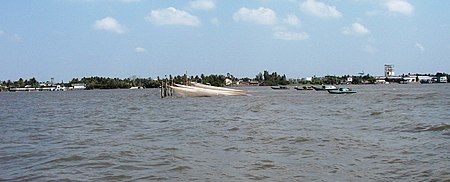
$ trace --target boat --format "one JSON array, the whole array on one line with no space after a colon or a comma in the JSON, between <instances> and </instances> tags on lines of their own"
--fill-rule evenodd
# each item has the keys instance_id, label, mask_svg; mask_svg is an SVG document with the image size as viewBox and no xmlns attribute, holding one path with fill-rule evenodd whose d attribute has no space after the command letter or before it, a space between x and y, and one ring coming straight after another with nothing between
<instances>
[{"instance_id":1,"label":"boat","mask_svg":"<svg viewBox=\"0 0 450 182\"><path fill-rule=\"evenodd\" d=\"M204 87L208 85L198 84L194 84L194 86L190 86L177 84L172 85L174 86L168 86L175 91L173 92L181 96L198 97L202 97L223 96L244 96L248 95L243 91L234 89L225 89L218 87L208 86L208 88L204 88ZM203 89L202 87L199 86L203 86Z\"/></svg>"},{"instance_id":2,"label":"boat","mask_svg":"<svg viewBox=\"0 0 450 182\"><path fill-rule=\"evenodd\" d=\"M278 86L271 86L272 89L277 90L286 90L290 88L286 86L280 86L282 85Z\"/></svg>"},{"instance_id":3,"label":"boat","mask_svg":"<svg viewBox=\"0 0 450 182\"><path fill-rule=\"evenodd\" d=\"M324 91L333 90L337 90L338 88L336 86L332 85L323 85L320 87L312 86L313 89L317 91Z\"/></svg>"},{"instance_id":4,"label":"boat","mask_svg":"<svg viewBox=\"0 0 450 182\"><path fill-rule=\"evenodd\" d=\"M333 90L329 90L327 91L331 94L350 94L357 93L357 91L353 90L350 88L338 88L340 89Z\"/></svg>"},{"instance_id":5,"label":"boat","mask_svg":"<svg viewBox=\"0 0 450 182\"><path fill-rule=\"evenodd\" d=\"M420 80L420 83L423 84L429 84L433 83L432 80Z\"/></svg>"},{"instance_id":6,"label":"boat","mask_svg":"<svg viewBox=\"0 0 450 182\"><path fill-rule=\"evenodd\" d=\"M304 86L300 88L301 87L295 86L294 89L299 90L313 90L315 89L311 86Z\"/></svg>"},{"instance_id":7,"label":"boat","mask_svg":"<svg viewBox=\"0 0 450 182\"><path fill-rule=\"evenodd\" d=\"M223 91L238 92L246 92L242 90L228 88L218 87L202 84L201 83L191 82L191 86L192 85L196 87L208 89Z\"/></svg>"},{"instance_id":8,"label":"boat","mask_svg":"<svg viewBox=\"0 0 450 182\"><path fill-rule=\"evenodd\" d=\"M128 88L131 90L144 89L144 87L139 86L136 86Z\"/></svg>"}]
</instances>

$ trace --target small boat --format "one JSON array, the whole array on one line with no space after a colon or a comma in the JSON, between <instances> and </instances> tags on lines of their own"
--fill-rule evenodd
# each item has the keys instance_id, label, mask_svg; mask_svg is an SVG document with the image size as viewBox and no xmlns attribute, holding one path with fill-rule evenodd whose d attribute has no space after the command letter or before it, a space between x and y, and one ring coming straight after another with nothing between
<instances>
[{"instance_id":1,"label":"small boat","mask_svg":"<svg viewBox=\"0 0 450 182\"><path fill-rule=\"evenodd\" d=\"M353 90L350 88L338 88L340 89L333 90L329 90L327 91L331 94L350 94L357 93L357 91Z\"/></svg>"},{"instance_id":2,"label":"small boat","mask_svg":"<svg viewBox=\"0 0 450 182\"><path fill-rule=\"evenodd\" d=\"M242 93L246 91L235 89L229 88L217 87L203 84L194 82L191 82L191 86L192 85L196 87L208 89L221 91L238 92Z\"/></svg>"},{"instance_id":3,"label":"small boat","mask_svg":"<svg viewBox=\"0 0 450 182\"><path fill-rule=\"evenodd\" d=\"M286 90L290 88L286 86L285 86L271 86L272 89L277 90Z\"/></svg>"},{"instance_id":4,"label":"small boat","mask_svg":"<svg viewBox=\"0 0 450 182\"><path fill-rule=\"evenodd\" d=\"M420 83L423 84L429 84L433 83L432 80L420 80Z\"/></svg>"},{"instance_id":5,"label":"small boat","mask_svg":"<svg viewBox=\"0 0 450 182\"><path fill-rule=\"evenodd\" d=\"M220 88L209 86L208 88L197 87L200 86L205 86L201 84L196 84L196 86L190 86L175 84L172 86L168 86L174 90L174 92L182 96L198 97L202 97L223 96L245 96L247 95L244 91L232 89L229 89L225 90Z\"/></svg>"},{"instance_id":6,"label":"small boat","mask_svg":"<svg viewBox=\"0 0 450 182\"><path fill-rule=\"evenodd\" d=\"M132 87L130 87L130 91L131 90L144 89L144 87L136 86Z\"/></svg>"},{"instance_id":7,"label":"small boat","mask_svg":"<svg viewBox=\"0 0 450 182\"><path fill-rule=\"evenodd\" d=\"M297 86L295 87L294 88L294 89L299 90L313 90L315 89L311 86L304 86L301 88Z\"/></svg>"},{"instance_id":8,"label":"small boat","mask_svg":"<svg viewBox=\"0 0 450 182\"><path fill-rule=\"evenodd\" d=\"M317 91L324 91L333 90L337 90L338 88L336 86L332 85L321 85L323 86L319 87L312 86L313 89Z\"/></svg>"}]
</instances>

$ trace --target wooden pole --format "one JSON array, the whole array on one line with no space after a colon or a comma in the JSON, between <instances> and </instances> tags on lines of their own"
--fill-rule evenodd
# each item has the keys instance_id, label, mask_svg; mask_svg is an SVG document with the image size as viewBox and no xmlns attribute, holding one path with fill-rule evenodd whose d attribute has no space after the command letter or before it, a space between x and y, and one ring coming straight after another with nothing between
<instances>
[{"instance_id":1,"label":"wooden pole","mask_svg":"<svg viewBox=\"0 0 450 182\"><path fill-rule=\"evenodd\" d=\"M172 80L171 78L170 82L169 86L170 84L169 91L169 95L172 96L173 96L173 91L172 86L173 88L173 78Z\"/></svg>"},{"instance_id":2,"label":"wooden pole","mask_svg":"<svg viewBox=\"0 0 450 182\"><path fill-rule=\"evenodd\" d=\"M168 82L166 77L165 84L165 97L169 96L168 95L168 83L166 82Z\"/></svg>"},{"instance_id":3,"label":"wooden pole","mask_svg":"<svg viewBox=\"0 0 450 182\"><path fill-rule=\"evenodd\" d=\"M172 88L173 84L173 80L172 75L169 75L169 96L172 96L173 94L173 89Z\"/></svg>"},{"instance_id":4,"label":"wooden pole","mask_svg":"<svg viewBox=\"0 0 450 182\"><path fill-rule=\"evenodd\" d=\"M185 79L185 85L188 86L188 79L187 72L186 70Z\"/></svg>"},{"instance_id":5,"label":"wooden pole","mask_svg":"<svg viewBox=\"0 0 450 182\"><path fill-rule=\"evenodd\" d=\"M164 98L167 97L167 81L168 80L164 79L163 84L163 94Z\"/></svg>"},{"instance_id":6,"label":"wooden pole","mask_svg":"<svg viewBox=\"0 0 450 182\"><path fill-rule=\"evenodd\" d=\"M160 85L160 94L161 98L165 98L163 96L163 84L161 79L160 81L159 75L157 78Z\"/></svg>"}]
</instances>

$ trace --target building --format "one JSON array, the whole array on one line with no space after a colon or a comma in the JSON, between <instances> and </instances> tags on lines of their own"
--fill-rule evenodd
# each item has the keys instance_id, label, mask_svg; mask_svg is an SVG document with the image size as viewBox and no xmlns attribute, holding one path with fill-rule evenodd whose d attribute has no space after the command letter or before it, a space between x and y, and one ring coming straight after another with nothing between
<instances>
[{"instance_id":1,"label":"building","mask_svg":"<svg viewBox=\"0 0 450 182\"><path fill-rule=\"evenodd\" d=\"M71 85L73 86L69 89L74 90L85 90L86 89L86 85L83 83L76 83Z\"/></svg>"},{"instance_id":2,"label":"building","mask_svg":"<svg viewBox=\"0 0 450 182\"><path fill-rule=\"evenodd\" d=\"M439 77L444 79L441 79L430 76L422 75L418 75L412 74L410 75L406 75L408 76L403 77L403 79L405 82L406 83L412 83L416 82L419 83L434 83L436 82L445 83L447 82L446 77Z\"/></svg>"},{"instance_id":3,"label":"building","mask_svg":"<svg viewBox=\"0 0 450 182\"><path fill-rule=\"evenodd\" d=\"M0 92L5 91L9 90L8 89L8 87L0 84Z\"/></svg>"},{"instance_id":4,"label":"building","mask_svg":"<svg viewBox=\"0 0 450 182\"><path fill-rule=\"evenodd\" d=\"M353 77L347 77L347 81L346 79L347 83L352 83L353 81Z\"/></svg>"},{"instance_id":5,"label":"building","mask_svg":"<svg viewBox=\"0 0 450 182\"><path fill-rule=\"evenodd\" d=\"M313 78L314 77L307 77L301 80L303 81L307 81L312 82Z\"/></svg>"},{"instance_id":6,"label":"building","mask_svg":"<svg viewBox=\"0 0 450 182\"><path fill-rule=\"evenodd\" d=\"M232 80L228 78L226 78L225 81L225 85L228 86L232 85Z\"/></svg>"},{"instance_id":7,"label":"building","mask_svg":"<svg viewBox=\"0 0 450 182\"><path fill-rule=\"evenodd\" d=\"M385 80L387 79L384 77L377 77L375 81L376 84L389 84L389 82Z\"/></svg>"},{"instance_id":8,"label":"building","mask_svg":"<svg viewBox=\"0 0 450 182\"><path fill-rule=\"evenodd\" d=\"M395 75L394 66L395 65L386 65L388 64L384 65L385 69L385 77L393 77Z\"/></svg>"},{"instance_id":9,"label":"building","mask_svg":"<svg viewBox=\"0 0 450 182\"><path fill-rule=\"evenodd\" d=\"M259 82L258 81L250 80L241 80L237 81L236 85L241 86L259 86Z\"/></svg>"}]
</instances>

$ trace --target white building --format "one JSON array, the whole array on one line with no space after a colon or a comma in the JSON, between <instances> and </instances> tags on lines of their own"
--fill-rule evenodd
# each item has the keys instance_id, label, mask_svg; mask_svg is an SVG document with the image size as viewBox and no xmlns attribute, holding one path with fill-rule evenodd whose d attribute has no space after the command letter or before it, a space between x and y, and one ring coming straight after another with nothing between
<instances>
[{"instance_id":1,"label":"white building","mask_svg":"<svg viewBox=\"0 0 450 182\"><path fill-rule=\"evenodd\" d=\"M353 82L353 78L351 77L347 77L347 82L349 83Z\"/></svg>"},{"instance_id":2,"label":"white building","mask_svg":"<svg viewBox=\"0 0 450 182\"><path fill-rule=\"evenodd\" d=\"M72 84L71 90L85 90L86 89L86 85L83 83L75 83L77 84Z\"/></svg>"},{"instance_id":3,"label":"white building","mask_svg":"<svg viewBox=\"0 0 450 182\"><path fill-rule=\"evenodd\" d=\"M418 76L418 81L421 82L431 82L433 78L434 77L428 76Z\"/></svg>"},{"instance_id":4,"label":"white building","mask_svg":"<svg viewBox=\"0 0 450 182\"><path fill-rule=\"evenodd\" d=\"M385 69L385 77L393 77L395 74L394 69L394 65L384 65Z\"/></svg>"},{"instance_id":5,"label":"white building","mask_svg":"<svg viewBox=\"0 0 450 182\"><path fill-rule=\"evenodd\" d=\"M226 86L228 86L232 85L232 80L228 78L226 78L225 81Z\"/></svg>"},{"instance_id":6,"label":"white building","mask_svg":"<svg viewBox=\"0 0 450 182\"><path fill-rule=\"evenodd\" d=\"M406 75L408 76L402 78L408 83L420 82L421 83L427 83L432 81L433 77L429 76L424 76L410 75Z\"/></svg>"},{"instance_id":7,"label":"white building","mask_svg":"<svg viewBox=\"0 0 450 182\"><path fill-rule=\"evenodd\" d=\"M313 79L313 77L305 77L307 78L302 78L301 81L307 81L311 82Z\"/></svg>"}]
</instances>

